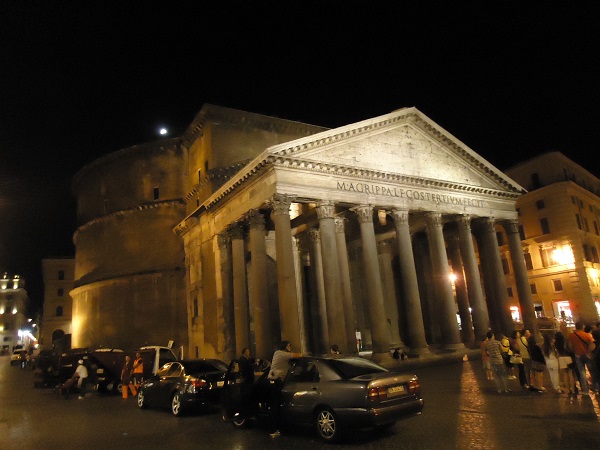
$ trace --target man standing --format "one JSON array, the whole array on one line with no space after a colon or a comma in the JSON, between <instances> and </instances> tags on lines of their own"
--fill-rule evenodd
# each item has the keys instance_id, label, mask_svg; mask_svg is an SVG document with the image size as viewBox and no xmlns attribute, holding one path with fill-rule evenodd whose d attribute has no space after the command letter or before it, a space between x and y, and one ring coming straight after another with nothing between
<instances>
[{"instance_id":1,"label":"man standing","mask_svg":"<svg viewBox=\"0 0 600 450\"><path fill-rule=\"evenodd\" d=\"M132 370L131 359L129 355L125 355L125 362L121 374L122 398L127 399L128 395L129 386L131 381L131 372ZM132 396L135 395L132 389Z\"/></svg>"},{"instance_id":2,"label":"man standing","mask_svg":"<svg viewBox=\"0 0 600 450\"><path fill-rule=\"evenodd\" d=\"M502 346L500 342L496 340L492 331L490 331L486 334L488 339L485 344L485 348L488 354L492 371L497 388L497 392L500 393L504 392L507 393L511 391L508 388L508 384L506 368L502 354Z\"/></svg>"},{"instance_id":3,"label":"man standing","mask_svg":"<svg viewBox=\"0 0 600 450\"><path fill-rule=\"evenodd\" d=\"M578 321L575 324L575 331L568 335L568 341L575 356L575 362L580 375L579 379L581 387L581 391L582 395L589 396L589 387L587 382L586 365L592 375L594 369L591 362L590 353L594 350L595 346L592 335L583 331L583 324Z\"/></svg>"},{"instance_id":4,"label":"man standing","mask_svg":"<svg viewBox=\"0 0 600 450\"><path fill-rule=\"evenodd\" d=\"M523 363L523 369L525 373L526 384L522 385L523 388L527 389L531 383L530 375L531 369L531 356L529 350L529 337L531 336L531 332L527 329L525 329L518 339L519 350Z\"/></svg>"},{"instance_id":5,"label":"man standing","mask_svg":"<svg viewBox=\"0 0 600 450\"><path fill-rule=\"evenodd\" d=\"M130 385L131 390L133 396L137 395L137 390L141 384L143 380L143 369L144 371L143 362L140 352L136 352L132 372L132 379Z\"/></svg>"}]
</instances>

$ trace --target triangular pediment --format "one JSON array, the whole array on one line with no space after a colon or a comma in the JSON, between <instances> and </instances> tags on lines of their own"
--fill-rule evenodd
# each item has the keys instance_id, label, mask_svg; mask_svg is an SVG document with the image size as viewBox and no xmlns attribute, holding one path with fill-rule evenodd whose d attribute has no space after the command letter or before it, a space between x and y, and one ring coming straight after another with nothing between
<instances>
[{"instance_id":1,"label":"triangular pediment","mask_svg":"<svg viewBox=\"0 0 600 450\"><path fill-rule=\"evenodd\" d=\"M397 175L403 178L434 180L462 186L470 186L486 189L517 192L524 191L519 185L415 108L406 108L389 114L313 135L280 145L269 148L268 153L313 163Z\"/></svg>"}]
</instances>

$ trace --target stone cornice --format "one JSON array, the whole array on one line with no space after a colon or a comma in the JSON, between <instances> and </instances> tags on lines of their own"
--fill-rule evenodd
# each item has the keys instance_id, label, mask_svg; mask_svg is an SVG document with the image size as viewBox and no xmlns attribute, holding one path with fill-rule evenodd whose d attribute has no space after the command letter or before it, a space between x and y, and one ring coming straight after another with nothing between
<instances>
[{"instance_id":1,"label":"stone cornice","mask_svg":"<svg viewBox=\"0 0 600 450\"><path fill-rule=\"evenodd\" d=\"M73 241L75 242L79 233L96 224L109 221L118 216L125 216L133 214L141 210L169 207L174 207L185 206L185 203L181 200L170 200L172 201L152 202L154 203L141 204L135 207L117 211L97 217L78 227L73 236Z\"/></svg>"},{"instance_id":2,"label":"stone cornice","mask_svg":"<svg viewBox=\"0 0 600 450\"><path fill-rule=\"evenodd\" d=\"M221 180L225 182L230 179L232 175L233 175L242 169L251 160L247 160L227 167L217 168L209 170L207 174L200 183L194 185L190 191L184 196L184 200L188 202L196 195L201 191L201 189L212 181L217 180Z\"/></svg>"}]
</instances>

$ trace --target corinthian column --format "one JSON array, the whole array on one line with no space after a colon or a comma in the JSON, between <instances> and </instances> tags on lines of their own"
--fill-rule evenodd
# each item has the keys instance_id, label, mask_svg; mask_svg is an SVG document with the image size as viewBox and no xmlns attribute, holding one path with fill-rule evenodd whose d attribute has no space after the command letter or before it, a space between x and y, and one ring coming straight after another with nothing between
<instances>
[{"instance_id":1,"label":"corinthian column","mask_svg":"<svg viewBox=\"0 0 600 450\"><path fill-rule=\"evenodd\" d=\"M463 215L458 219L459 241L461 256L463 262L470 307L473 321L474 333L477 339L481 339L486 334L489 329L489 319L487 306L484 299L479 271L471 232L469 216Z\"/></svg>"},{"instance_id":2,"label":"corinthian column","mask_svg":"<svg viewBox=\"0 0 600 450\"><path fill-rule=\"evenodd\" d=\"M356 335L355 326L354 307L350 276L348 257L344 226L345 218L335 217L334 220L336 232L336 239L340 276L342 299L346 332L347 352L352 354L356 353Z\"/></svg>"},{"instance_id":3,"label":"corinthian column","mask_svg":"<svg viewBox=\"0 0 600 450\"><path fill-rule=\"evenodd\" d=\"M379 268L373 220L373 207L362 205L352 209L358 216L360 226L366 284L367 288L369 317L370 317L372 338L372 347L373 353L371 358L375 361L383 361L391 358L390 350L390 343L385 312L383 293L381 283L381 276Z\"/></svg>"},{"instance_id":4,"label":"corinthian column","mask_svg":"<svg viewBox=\"0 0 600 450\"><path fill-rule=\"evenodd\" d=\"M265 359L271 359L273 351L273 338L271 324L268 290L267 271L267 261L265 237L265 221L263 216L258 211L253 210L248 218L249 228L249 245L251 254L250 287L250 294L251 302L254 306L254 327L256 343L256 356Z\"/></svg>"},{"instance_id":5,"label":"corinthian column","mask_svg":"<svg viewBox=\"0 0 600 450\"><path fill-rule=\"evenodd\" d=\"M382 278L382 285L384 296L384 306L386 313L390 336L390 345L394 348L403 348L404 344L400 336L398 308L396 298L396 292L393 273L392 269L390 245L388 241L378 241L377 244L380 266L380 270Z\"/></svg>"},{"instance_id":6,"label":"corinthian column","mask_svg":"<svg viewBox=\"0 0 600 450\"><path fill-rule=\"evenodd\" d=\"M217 316L219 323L218 329L223 332L219 333L218 346L220 352L222 352L227 361L236 358L233 294L233 288L232 284L233 278L230 239L226 233L222 233L217 236L218 243L220 264L220 281L217 287L217 296L222 299L219 307L219 302L217 302Z\"/></svg>"},{"instance_id":7,"label":"corinthian column","mask_svg":"<svg viewBox=\"0 0 600 450\"><path fill-rule=\"evenodd\" d=\"M316 211L319 221L320 236L326 299L327 311L327 319L329 335L329 345L336 344L339 346L341 352L345 354L348 350L342 298L337 245L336 240L334 219L335 207L333 203L329 202L322 202L317 205Z\"/></svg>"},{"instance_id":8,"label":"corinthian column","mask_svg":"<svg viewBox=\"0 0 600 450\"><path fill-rule=\"evenodd\" d=\"M246 347L250 348L249 317L248 298L246 272L246 260L245 255L243 229L238 223L230 228L231 243L232 249L233 283L234 311L236 354L237 357L242 349Z\"/></svg>"},{"instance_id":9,"label":"corinthian column","mask_svg":"<svg viewBox=\"0 0 600 450\"><path fill-rule=\"evenodd\" d=\"M276 257L281 330L282 339L289 340L293 348L300 349L301 345L295 268L289 212L291 201L285 196L277 194L272 199L272 218L275 226L276 248Z\"/></svg>"},{"instance_id":10,"label":"corinthian column","mask_svg":"<svg viewBox=\"0 0 600 450\"><path fill-rule=\"evenodd\" d=\"M514 273L524 327L537 335L538 331L538 327L535 318L535 313L527 271L524 260L523 250L519 233L517 220L506 220L501 223L506 232L510 251L510 255Z\"/></svg>"},{"instance_id":11,"label":"corinthian column","mask_svg":"<svg viewBox=\"0 0 600 450\"><path fill-rule=\"evenodd\" d=\"M464 348L464 344L461 342L456 317L456 308L451 283L449 277L450 273L443 235L441 214L430 212L425 215L427 226L427 233L434 280L438 299L438 309L442 344L445 348L452 349L457 349Z\"/></svg>"},{"instance_id":12,"label":"corinthian column","mask_svg":"<svg viewBox=\"0 0 600 450\"><path fill-rule=\"evenodd\" d=\"M314 293L313 297L316 302L310 309L310 315L313 326L313 340L315 348L312 350L316 353L325 353L328 349L327 345L329 337L327 318L326 297L323 273L323 267L321 254L320 235L319 230L313 228L308 231L310 242L309 251L310 257L311 271L313 278Z\"/></svg>"},{"instance_id":13,"label":"corinthian column","mask_svg":"<svg viewBox=\"0 0 600 450\"><path fill-rule=\"evenodd\" d=\"M452 271L455 277L455 282L454 282L459 313L461 320L461 329L462 340L465 345L470 347L474 345L475 341L472 318L469 309L469 305L465 278L463 275L463 265L459 247L459 236L453 235L448 238L448 253L450 257L452 267Z\"/></svg>"},{"instance_id":14,"label":"corinthian column","mask_svg":"<svg viewBox=\"0 0 600 450\"><path fill-rule=\"evenodd\" d=\"M406 321L409 325L408 329L409 343L410 348L409 353L413 355L424 355L430 353L426 339L418 286L417 276L414 259L409 224L409 215L408 211L398 210L393 210L391 214L394 220L397 241L402 295L406 317Z\"/></svg>"},{"instance_id":15,"label":"corinthian column","mask_svg":"<svg viewBox=\"0 0 600 450\"><path fill-rule=\"evenodd\" d=\"M493 330L497 333L500 331L509 337L514 328L514 323L511 316L509 306L507 292L505 275L503 269L495 229L495 219L490 217L481 219L477 221L480 226L480 236L482 245L485 249L484 256L487 260L487 264L481 266L485 268L484 276L484 280L487 279L493 296L494 308L497 315L495 319L497 320L495 326L500 328Z\"/></svg>"}]
</instances>

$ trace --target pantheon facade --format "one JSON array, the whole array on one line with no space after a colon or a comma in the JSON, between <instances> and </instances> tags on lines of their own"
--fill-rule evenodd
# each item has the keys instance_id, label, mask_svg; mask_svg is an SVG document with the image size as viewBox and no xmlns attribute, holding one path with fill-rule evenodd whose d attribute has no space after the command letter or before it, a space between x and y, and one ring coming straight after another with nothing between
<instances>
[{"instance_id":1,"label":"pantheon facade","mask_svg":"<svg viewBox=\"0 0 600 450\"><path fill-rule=\"evenodd\" d=\"M524 189L416 108L403 108L381 116L331 129L206 104L178 143L187 165L187 179L182 197L187 211L173 230L182 240L185 257L185 288L190 356L232 358L247 346L259 357L270 358L277 341L290 340L295 350L322 354L334 343L344 352L354 353L361 349L371 349L375 360L387 359L392 348L401 347L415 355L427 355L434 348L457 350L473 345L490 329L507 334L514 328L496 232L501 227L507 235L516 279L519 306L525 326L534 328L534 310L518 230L515 203Z\"/></svg>"}]
</instances>

